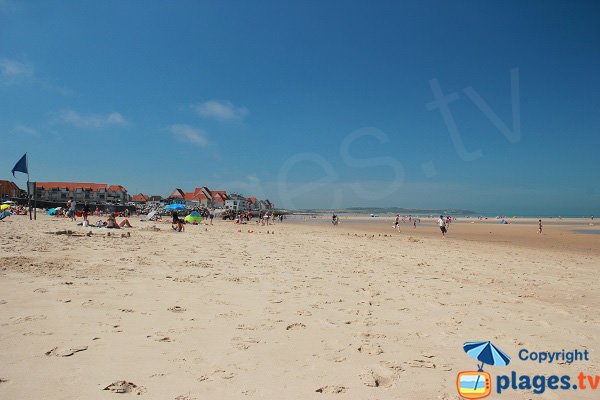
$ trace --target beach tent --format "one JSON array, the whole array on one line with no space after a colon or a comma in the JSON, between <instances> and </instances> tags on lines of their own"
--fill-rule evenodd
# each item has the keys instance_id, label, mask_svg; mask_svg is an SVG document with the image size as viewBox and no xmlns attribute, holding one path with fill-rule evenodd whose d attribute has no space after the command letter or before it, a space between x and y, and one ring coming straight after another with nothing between
<instances>
[{"instance_id":1,"label":"beach tent","mask_svg":"<svg viewBox=\"0 0 600 400\"><path fill-rule=\"evenodd\" d=\"M197 211L195 211L193 212L184 218L185 221L189 223L201 223L202 221L202 219L200 215Z\"/></svg>"},{"instance_id":2,"label":"beach tent","mask_svg":"<svg viewBox=\"0 0 600 400\"><path fill-rule=\"evenodd\" d=\"M4 212L0 212L0 221L1 221L7 217L11 215L13 215L8 211L2 211Z\"/></svg>"},{"instance_id":3,"label":"beach tent","mask_svg":"<svg viewBox=\"0 0 600 400\"><path fill-rule=\"evenodd\" d=\"M186 208L183 204L175 203L177 204L173 204L165 206L164 209L168 211L176 211L185 210Z\"/></svg>"},{"instance_id":4,"label":"beach tent","mask_svg":"<svg viewBox=\"0 0 600 400\"><path fill-rule=\"evenodd\" d=\"M10 205L8 204L3 204L1 205L0 206L0 210L4 210L10 208Z\"/></svg>"},{"instance_id":5,"label":"beach tent","mask_svg":"<svg viewBox=\"0 0 600 400\"><path fill-rule=\"evenodd\" d=\"M52 208L47 211L47 215L56 215L56 208Z\"/></svg>"}]
</instances>

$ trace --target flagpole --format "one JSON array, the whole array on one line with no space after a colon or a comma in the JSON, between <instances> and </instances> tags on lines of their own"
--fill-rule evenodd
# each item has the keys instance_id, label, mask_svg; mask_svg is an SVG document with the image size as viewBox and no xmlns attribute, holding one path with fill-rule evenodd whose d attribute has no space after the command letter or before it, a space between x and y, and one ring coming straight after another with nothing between
<instances>
[{"instance_id":1,"label":"flagpole","mask_svg":"<svg viewBox=\"0 0 600 400\"><path fill-rule=\"evenodd\" d=\"M28 209L30 220L32 220L32 210L31 205L30 186L30 179L28 163L28 154L26 153L26 159L27 179L27 189L28 205Z\"/></svg>"},{"instance_id":2,"label":"flagpole","mask_svg":"<svg viewBox=\"0 0 600 400\"><path fill-rule=\"evenodd\" d=\"M37 220L37 201L36 194L37 190L36 185L37 187L36 182L33 182L32 192L33 200L33 219L36 220ZM29 178L29 166L27 165L28 175L28 180ZM28 164L28 156L27 158L27 164Z\"/></svg>"}]
</instances>

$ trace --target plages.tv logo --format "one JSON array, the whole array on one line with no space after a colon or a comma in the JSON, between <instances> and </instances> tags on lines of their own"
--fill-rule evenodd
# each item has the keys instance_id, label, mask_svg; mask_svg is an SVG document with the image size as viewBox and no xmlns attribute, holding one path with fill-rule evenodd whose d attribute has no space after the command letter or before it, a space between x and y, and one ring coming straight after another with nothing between
<instances>
[{"instance_id":1,"label":"plages.tv logo","mask_svg":"<svg viewBox=\"0 0 600 400\"><path fill-rule=\"evenodd\" d=\"M466 342L463 346L464 351L471 357L482 363L477 365L477 371L463 371L458 373L456 383L458 392L461 397L465 399L481 399L489 396L492 390L492 383L490 374L483 370L484 365L501 366L505 366L509 364L511 359L503 352L489 341L483 342Z\"/></svg>"}]
</instances>

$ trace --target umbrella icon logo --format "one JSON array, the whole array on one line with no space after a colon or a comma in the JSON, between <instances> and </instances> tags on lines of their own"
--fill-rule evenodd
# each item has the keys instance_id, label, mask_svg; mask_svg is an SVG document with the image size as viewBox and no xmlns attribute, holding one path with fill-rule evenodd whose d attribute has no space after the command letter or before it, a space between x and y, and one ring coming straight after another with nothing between
<instances>
[{"instance_id":1,"label":"umbrella icon logo","mask_svg":"<svg viewBox=\"0 0 600 400\"><path fill-rule=\"evenodd\" d=\"M491 375L483 370L484 365L505 366L510 363L510 357L503 352L489 341L484 342L466 342L463 346L464 351L471 357L478 360L477 371L464 371L459 373L457 377L457 389L460 396L466 399L480 399L489 396L491 392Z\"/></svg>"}]
</instances>

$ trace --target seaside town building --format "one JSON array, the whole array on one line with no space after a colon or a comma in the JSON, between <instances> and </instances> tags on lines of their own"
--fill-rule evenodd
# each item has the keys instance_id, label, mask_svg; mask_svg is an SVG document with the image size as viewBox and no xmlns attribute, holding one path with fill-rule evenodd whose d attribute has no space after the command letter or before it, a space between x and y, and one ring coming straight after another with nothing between
<instances>
[{"instance_id":1,"label":"seaside town building","mask_svg":"<svg viewBox=\"0 0 600 400\"><path fill-rule=\"evenodd\" d=\"M229 199L226 200L224 206L227 209L231 209L235 211L250 211L250 204L246 198L238 194L231 194Z\"/></svg>"},{"instance_id":2,"label":"seaside town building","mask_svg":"<svg viewBox=\"0 0 600 400\"><path fill-rule=\"evenodd\" d=\"M223 208L225 203L229 198L225 190L210 190L206 187L198 187L192 192L184 192L180 189L176 187L175 191L168 196L168 200L172 203L180 203L192 206Z\"/></svg>"},{"instance_id":3,"label":"seaside town building","mask_svg":"<svg viewBox=\"0 0 600 400\"><path fill-rule=\"evenodd\" d=\"M139 193L139 194L131 196L131 202L143 204L147 203L150 199L150 196L147 195L142 193Z\"/></svg>"},{"instance_id":4,"label":"seaside town building","mask_svg":"<svg viewBox=\"0 0 600 400\"><path fill-rule=\"evenodd\" d=\"M78 202L105 203L123 204L127 202L129 198L127 191L123 186L92 183L66 182L36 182L36 199L42 201L61 202L65 202L72 198Z\"/></svg>"},{"instance_id":5,"label":"seaside town building","mask_svg":"<svg viewBox=\"0 0 600 400\"><path fill-rule=\"evenodd\" d=\"M223 190L211 190L206 187L196 187L193 192L184 192L181 188L176 188L167 198L168 202L173 203L180 203L189 206L212 208L220 208L231 209L237 211L255 211L268 210L274 207L273 203L268 200L258 200L254 197L245 197L236 193L229 194Z\"/></svg>"},{"instance_id":6,"label":"seaside town building","mask_svg":"<svg viewBox=\"0 0 600 400\"><path fill-rule=\"evenodd\" d=\"M6 180L0 180L0 198L13 198L20 197L21 195L21 190L14 182Z\"/></svg>"}]
</instances>

